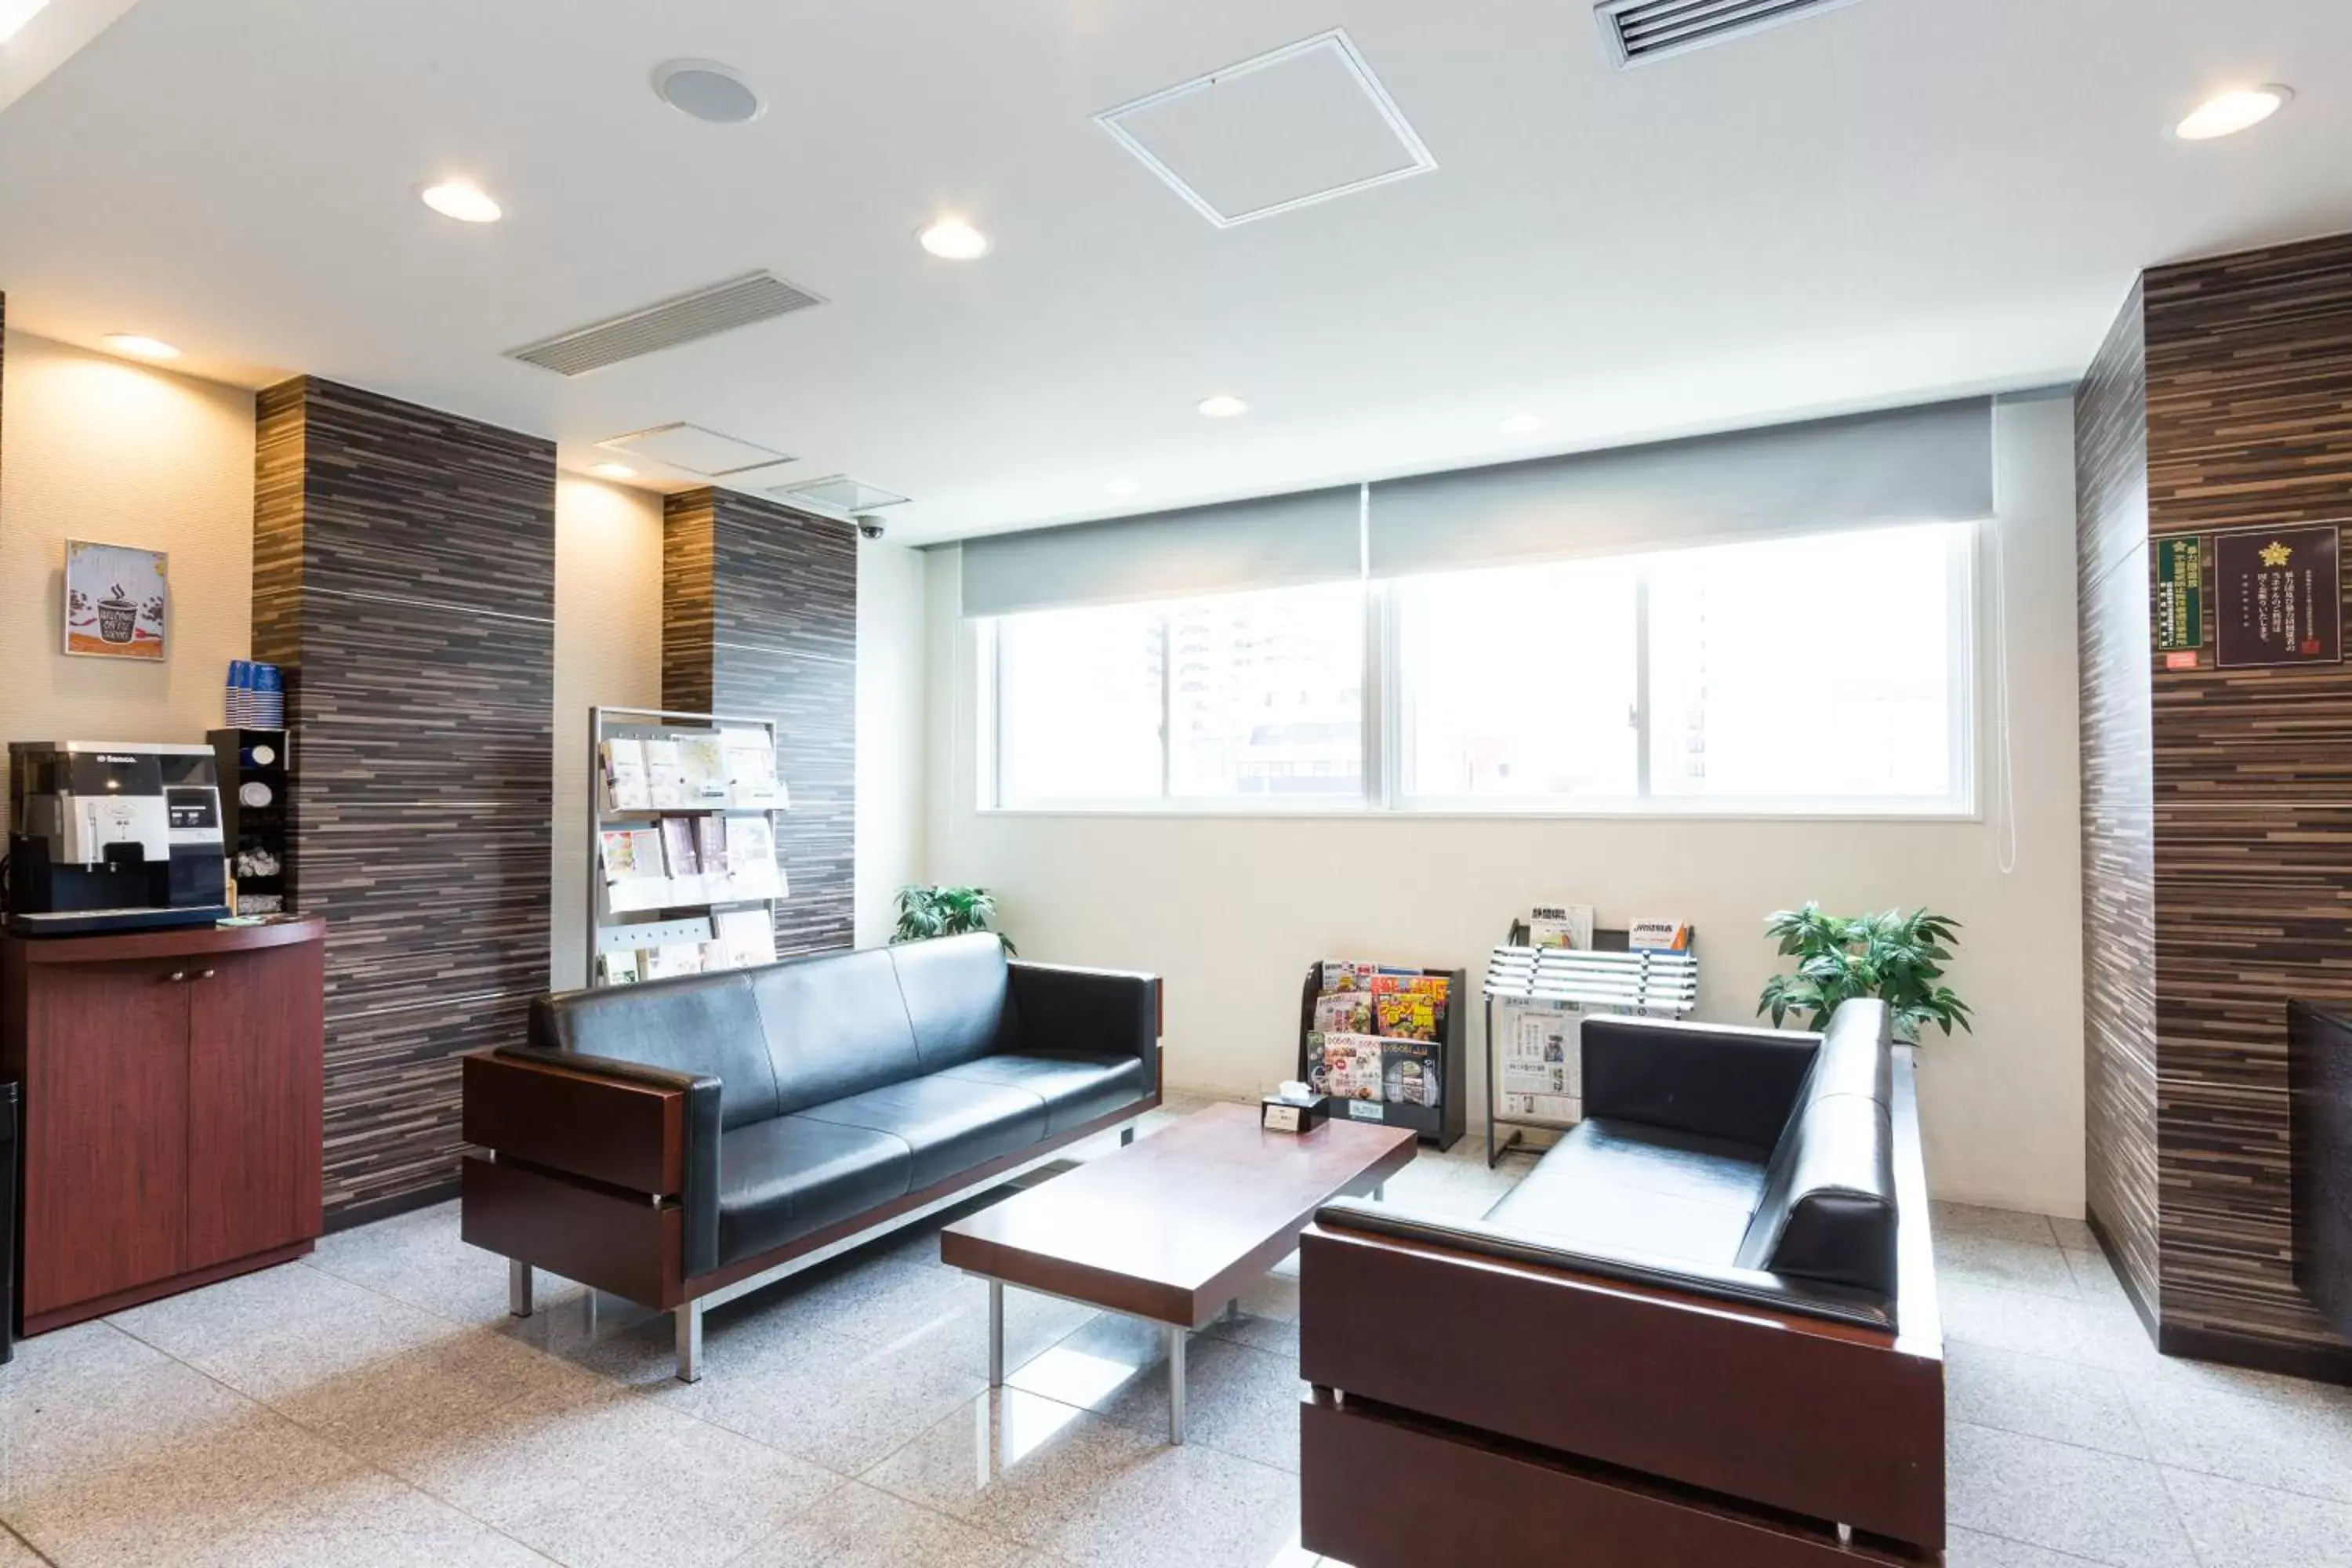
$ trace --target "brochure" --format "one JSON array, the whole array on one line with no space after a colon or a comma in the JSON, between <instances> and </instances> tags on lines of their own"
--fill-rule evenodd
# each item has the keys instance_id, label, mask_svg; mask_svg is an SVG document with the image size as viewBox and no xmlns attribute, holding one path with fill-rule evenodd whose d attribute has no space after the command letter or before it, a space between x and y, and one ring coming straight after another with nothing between
<instances>
[{"instance_id":1,"label":"brochure","mask_svg":"<svg viewBox=\"0 0 2352 1568\"><path fill-rule=\"evenodd\" d=\"M654 827L604 829L598 835L606 888L606 907L614 913L662 909L671 899L671 889L664 866L661 836Z\"/></svg>"},{"instance_id":2,"label":"brochure","mask_svg":"<svg viewBox=\"0 0 2352 1568\"><path fill-rule=\"evenodd\" d=\"M728 858L728 896L742 900L788 897L784 876L778 863L772 820L767 816L755 815L729 815L725 833Z\"/></svg>"},{"instance_id":3,"label":"brochure","mask_svg":"<svg viewBox=\"0 0 2352 1568\"><path fill-rule=\"evenodd\" d=\"M683 734L676 740L680 763L682 805L688 806L726 805L730 800L730 787L720 734L713 732Z\"/></svg>"},{"instance_id":4,"label":"brochure","mask_svg":"<svg viewBox=\"0 0 2352 1568\"><path fill-rule=\"evenodd\" d=\"M1372 997L1361 991L1323 994L1316 998L1313 1008L1313 1027L1317 1032L1367 1034L1374 1032Z\"/></svg>"},{"instance_id":5,"label":"brochure","mask_svg":"<svg viewBox=\"0 0 2352 1568\"><path fill-rule=\"evenodd\" d=\"M1676 920L1655 918L1643 918L1631 921L1629 927L1629 951L1686 952L1690 946L1691 926Z\"/></svg>"},{"instance_id":6,"label":"brochure","mask_svg":"<svg viewBox=\"0 0 2352 1568\"><path fill-rule=\"evenodd\" d=\"M642 743L648 782L649 807L655 809L680 809L691 804L687 797L681 754L677 741L667 737L646 738Z\"/></svg>"},{"instance_id":7,"label":"brochure","mask_svg":"<svg viewBox=\"0 0 2352 1568\"><path fill-rule=\"evenodd\" d=\"M780 799L780 784L774 750L767 730L738 727L719 731L728 792L726 803L739 808L770 809L789 804Z\"/></svg>"},{"instance_id":8,"label":"brochure","mask_svg":"<svg viewBox=\"0 0 2352 1568\"><path fill-rule=\"evenodd\" d=\"M765 908L726 910L717 916L718 945L724 951L730 967L750 967L772 963L777 961L773 921Z\"/></svg>"},{"instance_id":9,"label":"brochure","mask_svg":"<svg viewBox=\"0 0 2352 1568\"><path fill-rule=\"evenodd\" d=\"M605 810L613 812L650 809L651 801L642 742L631 737L611 737L602 743L602 769Z\"/></svg>"},{"instance_id":10,"label":"brochure","mask_svg":"<svg viewBox=\"0 0 2352 1568\"><path fill-rule=\"evenodd\" d=\"M671 884L671 903L681 904L701 902L708 897L696 850L695 825L690 817L665 817L660 820L659 830L663 865Z\"/></svg>"}]
</instances>

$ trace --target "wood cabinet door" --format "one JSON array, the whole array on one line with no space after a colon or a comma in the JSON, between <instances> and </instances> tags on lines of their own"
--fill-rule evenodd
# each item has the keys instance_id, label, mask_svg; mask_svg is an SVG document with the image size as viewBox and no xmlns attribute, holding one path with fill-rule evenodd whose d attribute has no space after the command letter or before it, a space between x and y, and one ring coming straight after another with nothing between
<instances>
[{"instance_id":1,"label":"wood cabinet door","mask_svg":"<svg viewBox=\"0 0 2352 1568\"><path fill-rule=\"evenodd\" d=\"M322 948L315 943L214 955L193 963L185 987L190 1005L187 1119L188 1268L196 1268L314 1237L320 1229L322 1059Z\"/></svg>"},{"instance_id":2,"label":"wood cabinet door","mask_svg":"<svg viewBox=\"0 0 2352 1568\"><path fill-rule=\"evenodd\" d=\"M27 1317L146 1283L185 1269L189 987L177 963L28 964L26 1005L23 1311Z\"/></svg>"}]
</instances>

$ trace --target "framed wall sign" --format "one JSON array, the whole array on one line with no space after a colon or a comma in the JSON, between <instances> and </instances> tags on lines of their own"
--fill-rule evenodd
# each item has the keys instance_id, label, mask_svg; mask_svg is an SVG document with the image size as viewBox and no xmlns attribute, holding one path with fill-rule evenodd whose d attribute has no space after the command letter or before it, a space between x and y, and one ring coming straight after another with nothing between
<instances>
[{"instance_id":1,"label":"framed wall sign","mask_svg":"<svg viewBox=\"0 0 2352 1568\"><path fill-rule=\"evenodd\" d=\"M2341 663L2343 657L2343 596L2339 560L2339 527L2332 524L2231 531L2215 535L2216 651L2218 667L2227 668Z\"/></svg>"},{"instance_id":2,"label":"framed wall sign","mask_svg":"<svg viewBox=\"0 0 2352 1568\"><path fill-rule=\"evenodd\" d=\"M163 552L70 540L67 541L64 579L64 653L158 663L167 658L167 555Z\"/></svg>"},{"instance_id":3,"label":"framed wall sign","mask_svg":"<svg viewBox=\"0 0 2352 1568\"><path fill-rule=\"evenodd\" d=\"M2158 583L2153 615L2156 650L2165 653L2193 651L2203 647L2203 535L2190 534L2165 538L2156 542Z\"/></svg>"}]
</instances>

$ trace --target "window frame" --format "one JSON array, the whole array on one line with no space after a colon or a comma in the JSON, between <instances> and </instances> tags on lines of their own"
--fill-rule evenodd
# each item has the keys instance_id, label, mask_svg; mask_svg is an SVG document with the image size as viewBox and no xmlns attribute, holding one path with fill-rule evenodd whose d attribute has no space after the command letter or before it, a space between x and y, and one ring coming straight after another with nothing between
<instances>
[{"instance_id":1,"label":"window frame","mask_svg":"<svg viewBox=\"0 0 2352 1568\"><path fill-rule=\"evenodd\" d=\"M1980 823L1984 605L1979 592L1983 520L1907 525L1948 528L1946 592L1952 640L1948 666L1947 714L1950 790L1936 797L1801 796L1740 797L1657 794L1652 789L1650 564L1676 552L1642 558L1634 583L1635 690L1633 721L1638 794L1629 796L1469 796L1408 795L1403 781L1401 578L1364 580L1360 796L1170 796L1172 749L1169 742L1171 661L1162 650L1160 706L1161 794L1148 799L1074 799L1008 805L1003 797L1004 706L1000 700L1003 652L996 617L978 618L971 627L978 679L958 685L976 697L976 810L992 816L1172 817L1498 819L1627 821L1696 820ZM1814 538L1875 530L1835 530Z\"/></svg>"}]
</instances>

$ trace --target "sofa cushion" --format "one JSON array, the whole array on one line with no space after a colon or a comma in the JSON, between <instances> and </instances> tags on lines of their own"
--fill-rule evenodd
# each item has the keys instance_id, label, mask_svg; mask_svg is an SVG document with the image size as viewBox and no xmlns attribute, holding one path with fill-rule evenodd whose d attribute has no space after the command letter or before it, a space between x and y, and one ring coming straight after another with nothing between
<instances>
[{"instance_id":1,"label":"sofa cushion","mask_svg":"<svg viewBox=\"0 0 2352 1568\"><path fill-rule=\"evenodd\" d=\"M832 1101L798 1112L801 1118L889 1134L903 1141L912 1154L910 1187L923 1188L1045 1138L1047 1114L1043 1098L1026 1089L931 1073Z\"/></svg>"},{"instance_id":2,"label":"sofa cushion","mask_svg":"<svg viewBox=\"0 0 2352 1568\"><path fill-rule=\"evenodd\" d=\"M937 1076L1010 1086L1036 1095L1045 1103L1045 1136L1053 1136L1134 1102L1148 1092L1142 1061L1135 1057L999 1053L943 1071Z\"/></svg>"},{"instance_id":3,"label":"sofa cushion","mask_svg":"<svg viewBox=\"0 0 2352 1568\"><path fill-rule=\"evenodd\" d=\"M880 949L814 957L750 971L775 1091L775 1114L786 1114L903 1079L921 1070L912 1031L889 953Z\"/></svg>"},{"instance_id":4,"label":"sofa cushion","mask_svg":"<svg viewBox=\"0 0 2352 1568\"><path fill-rule=\"evenodd\" d=\"M922 1071L936 1071L975 1060L1010 1044L1007 966L1001 942L992 934L970 933L959 936L901 944L886 950L897 973Z\"/></svg>"},{"instance_id":5,"label":"sofa cushion","mask_svg":"<svg viewBox=\"0 0 2352 1568\"><path fill-rule=\"evenodd\" d=\"M730 1130L778 1114L777 1085L751 983L742 973L693 976L540 998L531 1006L530 1042L536 1047L715 1077L721 1081L720 1124Z\"/></svg>"},{"instance_id":6,"label":"sofa cushion","mask_svg":"<svg viewBox=\"0 0 2352 1568\"><path fill-rule=\"evenodd\" d=\"M739 1128L721 1136L719 1191L719 1263L722 1265L769 1249L900 1196L910 1191L912 1161L906 1142L890 1134L796 1116L776 1118Z\"/></svg>"},{"instance_id":7,"label":"sofa cushion","mask_svg":"<svg viewBox=\"0 0 2352 1568\"><path fill-rule=\"evenodd\" d=\"M1729 1266L1738 1251L1765 1184L1767 1152L1752 1146L1604 1118L1580 1121L1484 1217L1491 1223L1590 1250L1627 1250L1714 1266Z\"/></svg>"}]
</instances>

